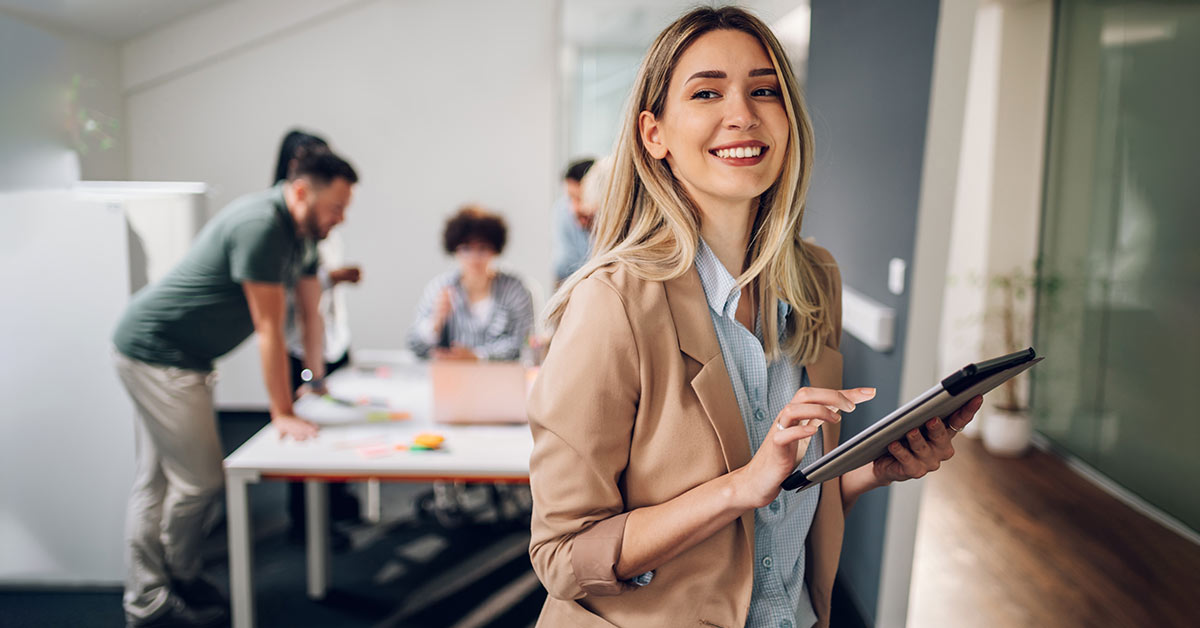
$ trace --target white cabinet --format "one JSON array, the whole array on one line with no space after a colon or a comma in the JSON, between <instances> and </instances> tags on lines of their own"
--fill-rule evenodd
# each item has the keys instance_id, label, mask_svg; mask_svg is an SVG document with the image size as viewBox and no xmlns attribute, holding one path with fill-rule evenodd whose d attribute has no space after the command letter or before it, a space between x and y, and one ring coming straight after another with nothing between
<instances>
[{"instance_id":1,"label":"white cabinet","mask_svg":"<svg viewBox=\"0 0 1200 628\"><path fill-rule=\"evenodd\" d=\"M0 584L119 584L123 578L123 534L126 502L133 479L133 405L117 378L111 362L111 335L133 289L163 273L183 252L203 220L204 188L201 184L86 184L75 190L29 191L0 195L0 222L5 228L0 251L0 284L4 290L0 321Z\"/></svg>"}]
</instances>

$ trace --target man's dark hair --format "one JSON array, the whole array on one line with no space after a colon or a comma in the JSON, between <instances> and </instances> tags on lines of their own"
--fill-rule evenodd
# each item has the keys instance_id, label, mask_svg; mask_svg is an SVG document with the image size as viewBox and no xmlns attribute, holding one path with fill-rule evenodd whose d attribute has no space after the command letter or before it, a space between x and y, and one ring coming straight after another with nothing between
<instances>
[{"instance_id":1,"label":"man's dark hair","mask_svg":"<svg viewBox=\"0 0 1200 628\"><path fill-rule=\"evenodd\" d=\"M311 153L329 151L329 146L326 140L318 136L301 131L297 129L291 129L281 142L275 173L272 184L276 184L290 179L289 169L293 168L298 160Z\"/></svg>"},{"instance_id":2,"label":"man's dark hair","mask_svg":"<svg viewBox=\"0 0 1200 628\"><path fill-rule=\"evenodd\" d=\"M580 182L596 161L591 158L585 158L574 161L570 164L565 172L564 179L573 181Z\"/></svg>"},{"instance_id":3,"label":"man's dark hair","mask_svg":"<svg viewBox=\"0 0 1200 628\"><path fill-rule=\"evenodd\" d=\"M449 254L453 254L460 245L472 242L484 242L491 246L497 254L501 253L506 243L507 235L507 227L503 218L497 214L491 213L477 206L465 206L447 220L443 236L444 249Z\"/></svg>"},{"instance_id":4,"label":"man's dark hair","mask_svg":"<svg viewBox=\"0 0 1200 628\"><path fill-rule=\"evenodd\" d=\"M308 178L318 185L327 185L337 178L345 179L348 183L353 184L358 183L358 175L351 165L339 156L330 151L310 153L297 160L296 164L289 176L289 181L304 177Z\"/></svg>"}]
</instances>

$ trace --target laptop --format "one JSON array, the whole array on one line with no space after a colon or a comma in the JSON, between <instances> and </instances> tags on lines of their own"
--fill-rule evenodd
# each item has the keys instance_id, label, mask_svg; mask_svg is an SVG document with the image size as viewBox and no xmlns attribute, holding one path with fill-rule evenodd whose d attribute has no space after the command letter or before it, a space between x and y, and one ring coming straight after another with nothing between
<instances>
[{"instance_id":1,"label":"laptop","mask_svg":"<svg viewBox=\"0 0 1200 628\"><path fill-rule=\"evenodd\" d=\"M526 401L537 369L528 368L517 362L498 362L455 360L433 360L431 367L431 376L433 387L433 410L435 422L447 424L506 424L527 422Z\"/></svg>"}]
</instances>

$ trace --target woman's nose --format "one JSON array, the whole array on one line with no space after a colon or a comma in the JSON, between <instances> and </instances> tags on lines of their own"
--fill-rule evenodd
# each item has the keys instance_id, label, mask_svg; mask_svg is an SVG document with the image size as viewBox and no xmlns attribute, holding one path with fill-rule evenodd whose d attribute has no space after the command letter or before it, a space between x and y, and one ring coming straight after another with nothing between
<instances>
[{"instance_id":1,"label":"woman's nose","mask_svg":"<svg viewBox=\"0 0 1200 628\"><path fill-rule=\"evenodd\" d=\"M759 119L754 109L753 103L747 98L735 96L727 99L726 102L728 108L726 112L725 121L728 128L733 129L746 130L756 127L759 123Z\"/></svg>"}]
</instances>

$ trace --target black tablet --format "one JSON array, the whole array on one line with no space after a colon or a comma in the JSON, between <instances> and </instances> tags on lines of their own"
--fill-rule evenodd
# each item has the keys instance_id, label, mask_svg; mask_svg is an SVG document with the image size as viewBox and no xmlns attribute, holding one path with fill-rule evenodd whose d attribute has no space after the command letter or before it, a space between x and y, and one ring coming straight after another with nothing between
<instances>
[{"instance_id":1,"label":"black tablet","mask_svg":"<svg viewBox=\"0 0 1200 628\"><path fill-rule=\"evenodd\" d=\"M899 440L909 431L922 425L933 417L948 417L975 396L985 394L1044 359L1037 356L1033 348L1028 349L966 366L945 378L929 390L862 431L808 466L794 471L782 484L784 490L801 490L843 474L882 456L892 442Z\"/></svg>"}]
</instances>

